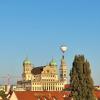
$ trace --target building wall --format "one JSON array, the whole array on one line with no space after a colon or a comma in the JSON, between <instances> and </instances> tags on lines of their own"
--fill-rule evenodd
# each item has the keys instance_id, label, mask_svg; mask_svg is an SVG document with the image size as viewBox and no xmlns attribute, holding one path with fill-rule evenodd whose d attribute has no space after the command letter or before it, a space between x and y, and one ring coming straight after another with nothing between
<instances>
[{"instance_id":1,"label":"building wall","mask_svg":"<svg viewBox=\"0 0 100 100\"><path fill-rule=\"evenodd\" d=\"M100 86L95 86L96 91L97 90L100 90Z\"/></svg>"},{"instance_id":2,"label":"building wall","mask_svg":"<svg viewBox=\"0 0 100 100\"><path fill-rule=\"evenodd\" d=\"M57 81L58 79L58 75L57 71L58 73L57 68L56 66L48 66L50 65L46 66L43 70L43 71L41 75L42 80L46 80L49 81L47 80L53 81Z\"/></svg>"},{"instance_id":3,"label":"building wall","mask_svg":"<svg viewBox=\"0 0 100 100\"><path fill-rule=\"evenodd\" d=\"M10 99L8 100L18 100L14 92L12 93L14 94L12 94Z\"/></svg>"},{"instance_id":4,"label":"building wall","mask_svg":"<svg viewBox=\"0 0 100 100\"><path fill-rule=\"evenodd\" d=\"M3 100L1 96L0 95L0 100Z\"/></svg>"},{"instance_id":5,"label":"building wall","mask_svg":"<svg viewBox=\"0 0 100 100\"><path fill-rule=\"evenodd\" d=\"M22 77L23 75L23 79L22 82L23 80L26 81L31 80L31 83L28 83L32 85L31 86L30 90L35 91L61 91L63 90L65 85L67 82L67 80L63 80L63 77L62 80L59 78L57 66L53 61L48 65L47 64L44 68L43 66L43 72L42 70L40 74L35 74L37 73L33 74L31 72L32 68L31 64L24 64L23 67L23 73ZM66 65L64 61L64 58L61 62L61 67L63 72L64 71L65 72L64 75L66 72L65 73ZM24 86L23 88L27 88L28 88L28 87L27 83L23 83L23 87Z\"/></svg>"},{"instance_id":6,"label":"building wall","mask_svg":"<svg viewBox=\"0 0 100 100\"><path fill-rule=\"evenodd\" d=\"M54 82L32 82L32 91L62 91L63 90L65 85L64 82L61 82L58 81Z\"/></svg>"},{"instance_id":7,"label":"building wall","mask_svg":"<svg viewBox=\"0 0 100 100\"><path fill-rule=\"evenodd\" d=\"M0 85L0 92L1 90L6 91L6 86L4 85Z\"/></svg>"}]
</instances>

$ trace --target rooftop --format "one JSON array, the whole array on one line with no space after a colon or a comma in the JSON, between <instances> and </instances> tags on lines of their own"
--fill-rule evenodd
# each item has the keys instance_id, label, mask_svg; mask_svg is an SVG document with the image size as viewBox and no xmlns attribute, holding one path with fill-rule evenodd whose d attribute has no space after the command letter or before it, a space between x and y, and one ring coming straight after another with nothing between
<instances>
[{"instance_id":1,"label":"rooftop","mask_svg":"<svg viewBox=\"0 0 100 100\"><path fill-rule=\"evenodd\" d=\"M63 98L67 98L70 93L68 92L52 92L48 91L50 92L46 91L43 92L39 91L18 91L14 92L18 99L19 100L40 100L38 99L42 100L46 99L44 100L66 100ZM69 100L71 99L66 99Z\"/></svg>"}]
</instances>

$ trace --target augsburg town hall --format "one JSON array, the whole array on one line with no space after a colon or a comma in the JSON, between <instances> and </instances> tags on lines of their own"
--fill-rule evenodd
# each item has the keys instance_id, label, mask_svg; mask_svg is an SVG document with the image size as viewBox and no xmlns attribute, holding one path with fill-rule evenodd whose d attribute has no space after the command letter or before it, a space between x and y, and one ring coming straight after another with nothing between
<instances>
[{"instance_id":1,"label":"augsburg town hall","mask_svg":"<svg viewBox=\"0 0 100 100\"><path fill-rule=\"evenodd\" d=\"M64 54L61 59L61 63L59 69L58 68L58 67L54 59L51 60L50 63L44 66L36 67L35 68L27 57L23 62L23 67L22 80L17 82L17 86L19 86L16 88L23 88L23 90L38 91L62 91L64 89L66 84L68 84L67 81L68 83L67 72L67 66L65 61ZM63 46L61 46L61 49L63 53L67 50L67 47Z\"/></svg>"}]
</instances>

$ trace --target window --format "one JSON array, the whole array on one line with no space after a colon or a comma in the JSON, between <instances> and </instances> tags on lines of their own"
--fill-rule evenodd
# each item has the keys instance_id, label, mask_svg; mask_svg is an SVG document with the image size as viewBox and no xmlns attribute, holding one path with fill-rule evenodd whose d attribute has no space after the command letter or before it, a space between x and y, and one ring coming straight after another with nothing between
<instances>
[{"instance_id":1,"label":"window","mask_svg":"<svg viewBox=\"0 0 100 100\"><path fill-rule=\"evenodd\" d=\"M66 76L66 74L63 75Z\"/></svg>"},{"instance_id":2,"label":"window","mask_svg":"<svg viewBox=\"0 0 100 100\"><path fill-rule=\"evenodd\" d=\"M64 75L60 74L61 77Z\"/></svg>"},{"instance_id":3,"label":"window","mask_svg":"<svg viewBox=\"0 0 100 100\"><path fill-rule=\"evenodd\" d=\"M66 71L63 72L66 73Z\"/></svg>"},{"instance_id":4,"label":"window","mask_svg":"<svg viewBox=\"0 0 100 100\"><path fill-rule=\"evenodd\" d=\"M47 70L47 73L49 73L49 70Z\"/></svg>"}]
</instances>

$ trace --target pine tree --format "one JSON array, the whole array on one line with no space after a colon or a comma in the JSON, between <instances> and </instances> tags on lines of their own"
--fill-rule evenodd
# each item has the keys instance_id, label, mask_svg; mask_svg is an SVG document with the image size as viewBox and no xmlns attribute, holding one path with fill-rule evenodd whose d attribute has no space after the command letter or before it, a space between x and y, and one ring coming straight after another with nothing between
<instances>
[{"instance_id":1,"label":"pine tree","mask_svg":"<svg viewBox=\"0 0 100 100\"><path fill-rule=\"evenodd\" d=\"M88 61L86 60L85 59L83 55L77 55L79 56L75 56L73 63L73 66L71 71L70 72L70 77L71 91L72 98L75 100L96 100L94 94L93 79L92 81L91 74L90 65Z\"/></svg>"}]
</instances>

